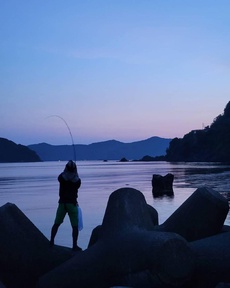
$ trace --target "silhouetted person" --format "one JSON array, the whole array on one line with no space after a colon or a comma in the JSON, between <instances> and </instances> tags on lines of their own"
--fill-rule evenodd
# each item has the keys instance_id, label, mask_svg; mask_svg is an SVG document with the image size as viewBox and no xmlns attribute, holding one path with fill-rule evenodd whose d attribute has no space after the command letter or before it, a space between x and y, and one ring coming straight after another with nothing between
<instances>
[{"instance_id":1,"label":"silhouetted person","mask_svg":"<svg viewBox=\"0 0 230 288\"><path fill-rule=\"evenodd\" d=\"M72 233L73 243L72 248L74 251L78 251L82 250L77 244L79 230L78 232L78 204L77 200L78 196L78 190L81 185L81 180L78 175L77 170L76 164L71 160L66 164L64 171L58 176L58 180L60 184L59 187L59 204L57 209L56 216L53 227L52 226L51 233L50 246L54 246L54 239L57 233L59 226L62 224L67 212L68 214L72 228Z\"/></svg>"}]
</instances>

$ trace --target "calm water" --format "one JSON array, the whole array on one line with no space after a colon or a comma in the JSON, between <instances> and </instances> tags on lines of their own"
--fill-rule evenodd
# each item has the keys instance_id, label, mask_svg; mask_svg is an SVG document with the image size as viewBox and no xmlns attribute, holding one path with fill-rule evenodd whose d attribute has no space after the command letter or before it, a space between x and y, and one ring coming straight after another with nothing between
<instances>
[{"instance_id":1,"label":"calm water","mask_svg":"<svg viewBox=\"0 0 230 288\"><path fill-rule=\"evenodd\" d=\"M152 205L158 212L159 216L159 222L162 223L199 187L206 186L210 187L221 193L228 198L230 194L230 166L216 163L177 163L155 162L132 162L122 163L114 161L105 162L97 161L77 161L79 175L82 180L82 185L79 191L79 203L82 209L83 215L84 229L80 232L79 239L79 245L85 249L87 246L93 228L101 224L103 218L109 195L117 189L124 187L131 187L139 190L143 193L148 204ZM19 208L37 227L48 239L50 235L50 229L53 223L56 211L58 199L58 184L57 177L62 171L67 162L45 162L41 163L0 163L0 207L8 202L16 204ZM151 192L152 188L151 181L153 174L159 174L163 176L168 173L174 174L174 192L175 196L173 198L165 197L158 199L154 199ZM70 247L72 242L71 233L71 227L67 216L62 224L56 237L56 244ZM230 225L230 218L229 214L224 224Z\"/></svg>"}]
</instances>

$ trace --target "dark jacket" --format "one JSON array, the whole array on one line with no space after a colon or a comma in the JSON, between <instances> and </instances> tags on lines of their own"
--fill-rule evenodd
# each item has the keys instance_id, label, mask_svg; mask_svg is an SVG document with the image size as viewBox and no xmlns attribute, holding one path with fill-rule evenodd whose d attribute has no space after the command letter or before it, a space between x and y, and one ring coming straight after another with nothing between
<instances>
[{"instance_id":1,"label":"dark jacket","mask_svg":"<svg viewBox=\"0 0 230 288\"><path fill-rule=\"evenodd\" d=\"M75 205L77 204L78 192L79 187L80 189L81 184L81 180L78 176L77 173L72 173L65 170L65 171L61 173L58 177L58 180L60 184L59 189L59 203L71 203Z\"/></svg>"}]
</instances>

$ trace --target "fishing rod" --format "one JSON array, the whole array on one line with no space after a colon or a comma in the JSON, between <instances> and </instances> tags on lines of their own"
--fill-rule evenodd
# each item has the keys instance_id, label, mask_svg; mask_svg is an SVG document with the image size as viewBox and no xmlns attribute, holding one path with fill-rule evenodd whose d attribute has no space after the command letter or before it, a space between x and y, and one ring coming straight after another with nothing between
<instances>
[{"instance_id":1,"label":"fishing rod","mask_svg":"<svg viewBox=\"0 0 230 288\"><path fill-rule=\"evenodd\" d=\"M76 162L76 154L75 145L74 143L72 134L70 128L68 124L63 117L62 117L58 115L51 115L46 118L56 117L62 120L66 126L69 132L71 138L73 151L74 158L75 164Z\"/></svg>"}]
</instances>

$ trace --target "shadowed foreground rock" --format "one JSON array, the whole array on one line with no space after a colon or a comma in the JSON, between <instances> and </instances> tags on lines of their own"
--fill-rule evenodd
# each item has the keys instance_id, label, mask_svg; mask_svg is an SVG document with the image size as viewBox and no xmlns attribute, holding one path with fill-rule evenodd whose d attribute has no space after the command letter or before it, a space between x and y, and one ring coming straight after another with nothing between
<instances>
[{"instance_id":1,"label":"shadowed foreground rock","mask_svg":"<svg viewBox=\"0 0 230 288\"><path fill-rule=\"evenodd\" d=\"M191 247L195 254L196 258L196 268L193 275L192 279L193 287L201 288L206 287L214 287L220 282L230 282L230 232L225 232L214 236L195 241L191 243Z\"/></svg>"},{"instance_id":2,"label":"shadowed foreground rock","mask_svg":"<svg viewBox=\"0 0 230 288\"><path fill-rule=\"evenodd\" d=\"M135 288L168 288L172 287L191 288L214 288L218 282L230 282L230 232L229 227L223 225L229 209L227 200L214 190L206 188L201 188L196 190L162 225L158 225L158 215L155 209L149 206L141 192L131 188L123 188L117 190L110 195L102 224L93 230L89 245L85 251L72 254L70 249L56 246L50 250L48 241L15 205L8 203L0 208L0 279L7 288L15 287L34 288L37 280L36 288L108 288L114 286L123 286Z\"/></svg>"},{"instance_id":3,"label":"shadowed foreground rock","mask_svg":"<svg viewBox=\"0 0 230 288\"><path fill-rule=\"evenodd\" d=\"M145 221L145 219L148 219L149 221L149 215L151 219L150 218L152 228L151 229L155 226L153 225L158 225L159 223L158 213L155 208L154 208L148 204L147 203L148 213L146 213L149 214L148 216L141 220ZM102 225L98 225L97 227L93 229L88 246L88 248L97 242L100 237L101 239L102 233L102 229L103 229ZM116 212L115 212L116 214L118 213Z\"/></svg>"},{"instance_id":4,"label":"shadowed foreground rock","mask_svg":"<svg viewBox=\"0 0 230 288\"><path fill-rule=\"evenodd\" d=\"M134 273L140 271L150 270L155 275L164 283L174 282L183 283L192 276L194 260L193 254L184 239L175 233L156 232L152 231L154 226L153 222L150 215L148 206L142 193L132 188L123 188L111 193L108 203L101 228L100 235L95 243L82 253L67 261L52 271L41 277L38 286L39 288L58 287L63 287L67 288L74 287L101 288L119 284L119 279L130 273Z\"/></svg>"},{"instance_id":5,"label":"shadowed foreground rock","mask_svg":"<svg viewBox=\"0 0 230 288\"><path fill-rule=\"evenodd\" d=\"M161 231L174 232L182 236L188 241L193 241L214 235L218 233L222 230L225 220L229 210L228 202L221 194L214 190L210 188L203 187L198 189L176 210L163 224L156 227L157 231Z\"/></svg>"},{"instance_id":6,"label":"shadowed foreground rock","mask_svg":"<svg viewBox=\"0 0 230 288\"><path fill-rule=\"evenodd\" d=\"M2 284L2 282L0 282L0 288L6 288L5 285Z\"/></svg>"},{"instance_id":7,"label":"shadowed foreground rock","mask_svg":"<svg viewBox=\"0 0 230 288\"><path fill-rule=\"evenodd\" d=\"M20 210L14 204L8 203L0 207L0 270L1 280L7 288L29 288L34 287L39 277L65 261L71 258L73 253L70 249L62 247L54 247L54 249L50 249L48 240Z\"/></svg>"}]
</instances>

